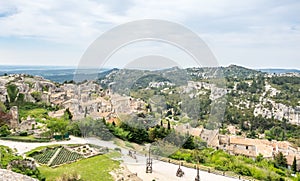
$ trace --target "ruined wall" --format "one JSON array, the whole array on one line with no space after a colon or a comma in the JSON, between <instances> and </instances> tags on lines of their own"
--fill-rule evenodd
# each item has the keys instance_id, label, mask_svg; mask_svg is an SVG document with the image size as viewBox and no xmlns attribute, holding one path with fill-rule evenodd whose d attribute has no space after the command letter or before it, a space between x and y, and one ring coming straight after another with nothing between
<instances>
[{"instance_id":1,"label":"ruined wall","mask_svg":"<svg viewBox=\"0 0 300 181\"><path fill-rule=\"evenodd\" d=\"M18 108L17 106L13 106L13 108L12 106L9 112L10 115L11 113L11 120L10 118L9 123L8 125L11 129L16 128L18 127L19 123L19 119Z\"/></svg>"}]
</instances>

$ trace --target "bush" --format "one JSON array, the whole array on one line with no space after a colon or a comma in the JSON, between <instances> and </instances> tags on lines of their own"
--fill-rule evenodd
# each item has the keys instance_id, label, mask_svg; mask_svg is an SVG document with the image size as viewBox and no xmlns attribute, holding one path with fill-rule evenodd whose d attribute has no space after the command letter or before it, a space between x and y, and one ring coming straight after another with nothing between
<instances>
[{"instance_id":1,"label":"bush","mask_svg":"<svg viewBox=\"0 0 300 181\"><path fill-rule=\"evenodd\" d=\"M4 125L0 127L0 137L5 137L11 134L11 133L7 125Z\"/></svg>"},{"instance_id":2,"label":"bush","mask_svg":"<svg viewBox=\"0 0 300 181\"><path fill-rule=\"evenodd\" d=\"M248 176L252 176L252 174L249 167L244 165L235 165L234 172L241 175Z\"/></svg>"},{"instance_id":3,"label":"bush","mask_svg":"<svg viewBox=\"0 0 300 181\"><path fill-rule=\"evenodd\" d=\"M115 147L114 150L120 152L121 152L121 149L117 147Z\"/></svg>"},{"instance_id":4,"label":"bush","mask_svg":"<svg viewBox=\"0 0 300 181\"><path fill-rule=\"evenodd\" d=\"M28 134L25 130L25 132L22 132L18 135L21 136L28 136Z\"/></svg>"},{"instance_id":5,"label":"bush","mask_svg":"<svg viewBox=\"0 0 300 181\"><path fill-rule=\"evenodd\" d=\"M36 102L40 102L42 100L42 96L41 92L32 92L31 95L36 101Z\"/></svg>"}]
</instances>

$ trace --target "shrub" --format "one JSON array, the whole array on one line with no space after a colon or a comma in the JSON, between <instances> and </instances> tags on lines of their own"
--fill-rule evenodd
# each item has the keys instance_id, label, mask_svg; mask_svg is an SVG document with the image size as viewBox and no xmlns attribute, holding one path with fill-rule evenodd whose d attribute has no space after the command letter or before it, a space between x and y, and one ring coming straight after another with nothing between
<instances>
[{"instance_id":1,"label":"shrub","mask_svg":"<svg viewBox=\"0 0 300 181\"><path fill-rule=\"evenodd\" d=\"M22 132L18 135L21 136L28 136L28 134L25 130L25 132Z\"/></svg>"},{"instance_id":2,"label":"shrub","mask_svg":"<svg viewBox=\"0 0 300 181\"><path fill-rule=\"evenodd\" d=\"M0 127L0 137L5 137L11 134L11 133L7 125L4 125Z\"/></svg>"},{"instance_id":3,"label":"shrub","mask_svg":"<svg viewBox=\"0 0 300 181\"><path fill-rule=\"evenodd\" d=\"M252 176L252 174L248 166L242 165L235 165L235 167L234 172L238 174L240 174L246 176Z\"/></svg>"},{"instance_id":4,"label":"shrub","mask_svg":"<svg viewBox=\"0 0 300 181\"><path fill-rule=\"evenodd\" d=\"M120 152L121 152L121 149L117 147L115 147L114 150Z\"/></svg>"},{"instance_id":5,"label":"shrub","mask_svg":"<svg viewBox=\"0 0 300 181\"><path fill-rule=\"evenodd\" d=\"M42 99L42 94L39 92L32 92L31 95L36 101L36 102L40 102Z\"/></svg>"}]
</instances>

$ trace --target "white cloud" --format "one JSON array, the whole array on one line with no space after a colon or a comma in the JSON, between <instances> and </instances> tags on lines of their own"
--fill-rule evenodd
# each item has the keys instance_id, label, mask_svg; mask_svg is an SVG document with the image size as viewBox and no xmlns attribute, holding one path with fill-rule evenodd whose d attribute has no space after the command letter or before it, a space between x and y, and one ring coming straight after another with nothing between
<instances>
[{"instance_id":1,"label":"white cloud","mask_svg":"<svg viewBox=\"0 0 300 181\"><path fill-rule=\"evenodd\" d=\"M97 0L83 1L69 0L63 1L29 0L23 1L14 0L10 1L0 1L0 37L11 37L43 40L76 47L85 48L102 33L117 25L130 21L147 18L168 20L180 23L185 26L196 32L203 37L206 42L216 48L222 53L222 57L227 57L227 63L232 57L234 60L234 55L225 52L232 52L237 49L245 53L245 57L260 57L258 56L248 56L247 52L261 54L262 52L254 51L256 49L265 50L268 55L280 48L282 49L282 56L286 56L288 52L293 55L291 58L299 57L299 51L295 51L300 48L300 23L299 19L300 15L300 2L295 0L280 1L266 0L245 0L241 1L235 0L164 0L160 1L154 0L129 0L125 1L109 0L95 1ZM58 51L60 56L65 53ZM275 55L280 57L280 52ZM4 54L0 54L0 57L4 56ZM251 48L252 51L246 51ZM300 63L296 65L300 67Z\"/></svg>"}]
</instances>

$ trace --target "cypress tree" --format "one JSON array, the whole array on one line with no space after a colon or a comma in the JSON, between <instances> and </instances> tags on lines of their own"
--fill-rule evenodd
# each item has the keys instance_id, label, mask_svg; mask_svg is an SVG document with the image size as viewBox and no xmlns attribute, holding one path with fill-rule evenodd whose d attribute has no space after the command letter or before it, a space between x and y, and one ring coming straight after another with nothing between
<instances>
[{"instance_id":1,"label":"cypress tree","mask_svg":"<svg viewBox=\"0 0 300 181\"><path fill-rule=\"evenodd\" d=\"M293 162L292 166L292 170L295 174L297 171L297 161L295 156Z\"/></svg>"}]
</instances>

